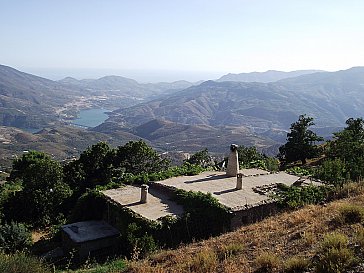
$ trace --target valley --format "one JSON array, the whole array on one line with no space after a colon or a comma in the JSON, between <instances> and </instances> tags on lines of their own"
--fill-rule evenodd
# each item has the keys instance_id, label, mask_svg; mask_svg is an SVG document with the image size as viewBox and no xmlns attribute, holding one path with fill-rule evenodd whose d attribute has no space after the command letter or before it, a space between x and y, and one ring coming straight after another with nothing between
<instances>
[{"instance_id":1,"label":"valley","mask_svg":"<svg viewBox=\"0 0 364 273\"><path fill-rule=\"evenodd\" d=\"M236 143L247 146L253 146L270 156L276 155L279 147L285 140L290 125L300 114L305 113L315 119L313 130L328 139L343 126L346 119L350 117L359 117L364 115L364 67L358 67L336 72L329 72L310 70L287 72L274 71L247 73L239 75L226 75L215 81L195 82L180 81L169 83L139 83L134 80L116 76L108 76L97 79L78 80L70 77L59 81L53 81L22 72L6 66L0 66L0 120L2 140L0 146L2 153L2 165L8 166L13 156L18 155L24 150L34 149L48 152L60 159L75 156L86 147L99 141L106 141L118 145L128 139L143 139L161 152L194 152L207 148L213 153L219 154L224 153L226 143ZM95 112L96 121L92 121L82 129L74 127L79 114L92 109L108 109L106 114ZM258 79L262 82L250 82Z\"/></svg>"}]
</instances>

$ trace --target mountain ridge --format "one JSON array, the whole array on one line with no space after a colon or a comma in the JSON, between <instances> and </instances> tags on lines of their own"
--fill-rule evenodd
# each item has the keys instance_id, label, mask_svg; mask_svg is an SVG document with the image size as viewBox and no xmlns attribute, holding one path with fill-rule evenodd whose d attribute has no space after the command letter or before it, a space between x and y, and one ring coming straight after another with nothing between
<instances>
[{"instance_id":1,"label":"mountain ridge","mask_svg":"<svg viewBox=\"0 0 364 273\"><path fill-rule=\"evenodd\" d=\"M257 72L239 73L237 74L233 73L229 73L223 76L216 80L220 82L225 81L249 82L262 82L264 83L273 82L287 78L297 77L298 76L302 75L315 73L320 72L324 72L321 70L298 70L286 72L282 71L274 70L268 70L264 72Z\"/></svg>"}]
</instances>

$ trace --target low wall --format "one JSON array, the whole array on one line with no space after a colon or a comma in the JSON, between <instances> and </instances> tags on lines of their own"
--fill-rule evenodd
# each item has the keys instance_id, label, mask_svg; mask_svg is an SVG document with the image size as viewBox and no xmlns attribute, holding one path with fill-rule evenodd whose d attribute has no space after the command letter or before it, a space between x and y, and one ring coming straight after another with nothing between
<instances>
[{"instance_id":1,"label":"low wall","mask_svg":"<svg viewBox=\"0 0 364 273\"><path fill-rule=\"evenodd\" d=\"M256 222L261 220L267 217L275 214L279 212L280 208L276 205L278 204L274 202L272 203L268 203L262 204L249 208L243 209L238 211L234 211L231 220L231 229L233 230L239 228L240 226Z\"/></svg>"}]
</instances>

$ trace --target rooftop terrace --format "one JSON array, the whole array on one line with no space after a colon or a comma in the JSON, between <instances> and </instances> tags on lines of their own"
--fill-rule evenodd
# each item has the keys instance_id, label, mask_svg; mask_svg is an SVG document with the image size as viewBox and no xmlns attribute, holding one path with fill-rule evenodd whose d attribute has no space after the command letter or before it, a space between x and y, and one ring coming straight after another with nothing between
<instances>
[{"instance_id":1,"label":"rooftop terrace","mask_svg":"<svg viewBox=\"0 0 364 273\"><path fill-rule=\"evenodd\" d=\"M280 183L290 186L301 178L300 177L281 172L273 174L259 169L246 169L239 171L244 175L243 180L243 188L239 190L236 189L237 179L236 177L227 177L224 172L218 172L214 171L204 172L198 175L192 176L185 176L175 177L155 183L158 184L188 191L200 191L204 193L210 193L224 205L234 210L239 210L247 206L252 206L269 200L269 196L262 193L261 189L265 186L273 184Z\"/></svg>"},{"instance_id":2,"label":"rooftop terrace","mask_svg":"<svg viewBox=\"0 0 364 273\"><path fill-rule=\"evenodd\" d=\"M193 176L182 176L170 178L165 180L152 183L149 189L148 202L143 204L140 200L141 198L141 188L129 185L121 188L103 191L103 194L113 201L123 206L148 219L153 220L170 215L182 215L184 211L182 206L170 200L170 196L164 191L160 190L160 186L175 189L180 189L188 191L199 191L205 193L210 193L222 204L236 211L267 202L270 200L269 191L276 183L281 183L290 186L297 182L302 180L300 177L282 172L272 174L266 171L258 169L244 169L239 171L244 175L242 179L244 187L240 190L236 189L237 181L237 177L227 177L225 172L209 171ZM304 183L311 183L311 180L304 180Z\"/></svg>"},{"instance_id":3,"label":"rooftop terrace","mask_svg":"<svg viewBox=\"0 0 364 273\"><path fill-rule=\"evenodd\" d=\"M148 203L140 203L141 189L138 187L128 185L122 188L114 189L103 191L103 194L112 200L127 208L128 208L146 218L152 220L157 220L158 218L170 215L182 215L184 211L183 207L170 200L169 196L153 188L149 188Z\"/></svg>"}]
</instances>

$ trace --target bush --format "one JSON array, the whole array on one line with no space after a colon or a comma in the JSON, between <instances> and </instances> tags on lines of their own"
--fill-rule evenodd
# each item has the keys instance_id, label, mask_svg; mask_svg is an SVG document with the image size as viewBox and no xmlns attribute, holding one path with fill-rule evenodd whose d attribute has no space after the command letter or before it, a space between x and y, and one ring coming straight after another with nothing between
<instances>
[{"instance_id":1,"label":"bush","mask_svg":"<svg viewBox=\"0 0 364 273\"><path fill-rule=\"evenodd\" d=\"M76 204L72 210L69 218L69 222L73 222L93 220L98 220L102 219L102 215L106 207L106 202L102 193L101 193L96 190L89 190L81 196L77 201Z\"/></svg>"},{"instance_id":2,"label":"bush","mask_svg":"<svg viewBox=\"0 0 364 273\"><path fill-rule=\"evenodd\" d=\"M30 232L24 224L12 222L9 224L5 224L0 226L0 246L1 250L7 253L12 253L18 251L26 250L28 248L32 245L32 240Z\"/></svg>"},{"instance_id":3,"label":"bush","mask_svg":"<svg viewBox=\"0 0 364 273\"><path fill-rule=\"evenodd\" d=\"M268 157L264 159L265 163L265 169L269 171L274 172L279 171L279 169L280 163L278 159L270 157Z\"/></svg>"},{"instance_id":4,"label":"bush","mask_svg":"<svg viewBox=\"0 0 364 273\"><path fill-rule=\"evenodd\" d=\"M123 259L116 259L118 260L110 261L109 261L104 264L100 264L96 263L97 264L91 264L92 268L93 269L87 269L87 272L85 269L85 272L90 273L106 273L104 272L113 273L118 273L123 271L126 267L126 261Z\"/></svg>"},{"instance_id":5,"label":"bush","mask_svg":"<svg viewBox=\"0 0 364 273\"><path fill-rule=\"evenodd\" d=\"M339 273L346 272L346 269L354 264L355 260L354 252L348 248L348 238L346 235L338 233L332 233L326 235L321 245L321 248L318 253L318 260L316 265L316 269L318 273Z\"/></svg>"},{"instance_id":6,"label":"bush","mask_svg":"<svg viewBox=\"0 0 364 273\"><path fill-rule=\"evenodd\" d=\"M184 207L185 213L181 222L182 226L187 226L187 233L190 237L189 239L195 238L196 239L205 238L209 236L220 234L230 228L230 219L231 215L228 208L220 203L218 200L209 193L206 194L201 192L186 191L179 189L174 192L174 199L176 202Z\"/></svg>"},{"instance_id":7,"label":"bush","mask_svg":"<svg viewBox=\"0 0 364 273\"><path fill-rule=\"evenodd\" d=\"M299 176L304 176L313 175L313 171L312 171L308 169L296 166L291 168L290 168L286 170L287 173Z\"/></svg>"},{"instance_id":8,"label":"bush","mask_svg":"<svg viewBox=\"0 0 364 273\"><path fill-rule=\"evenodd\" d=\"M220 260L222 260L235 256L240 253L244 249L244 245L239 243L230 243L230 244L222 246L218 251L218 255Z\"/></svg>"},{"instance_id":9,"label":"bush","mask_svg":"<svg viewBox=\"0 0 364 273\"><path fill-rule=\"evenodd\" d=\"M218 259L216 253L211 249L206 249L198 253L193 257L190 269L191 272L198 272L205 273L216 272L216 271L218 264Z\"/></svg>"},{"instance_id":10,"label":"bush","mask_svg":"<svg viewBox=\"0 0 364 273\"><path fill-rule=\"evenodd\" d=\"M266 252L256 258L255 263L256 269L257 267L256 272L262 272L260 273L267 272L276 272L280 268L281 262L280 260L275 254Z\"/></svg>"},{"instance_id":11,"label":"bush","mask_svg":"<svg viewBox=\"0 0 364 273\"><path fill-rule=\"evenodd\" d=\"M331 193L332 196L330 197L333 199L340 199L349 197L354 196L360 195L360 194L364 193L364 183L362 182L347 182L342 185L337 185Z\"/></svg>"},{"instance_id":12,"label":"bush","mask_svg":"<svg viewBox=\"0 0 364 273\"><path fill-rule=\"evenodd\" d=\"M143 229L140 227L135 223L132 223L128 225L128 227L126 237L129 250L129 253L133 255L132 256L133 259L137 259L146 255L156 250L158 246L157 245L152 236L145 232L143 235Z\"/></svg>"},{"instance_id":13,"label":"bush","mask_svg":"<svg viewBox=\"0 0 364 273\"><path fill-rule=\"evenodd\" d=\"M362 227L358 229L355 234L355 238L358 245L363 249L364 247L364 228Z\"/></svg>"},{"instance_id":14,"label":"bush","mask_svg":"<svg viewBox=\"0 0 364 273\"><path fill-rule=\"evenodd\" d=\"M364 208L360 206L351 204L346 204L339 209L340 215L339 213L338 221L341 223L349 224L358 223L362 222L364 219Z\"/></svg>"},{"instance_id":15,"label":"bush","mask_svg":"<svg viewBox=\"0 0 364 273\"><path fill-rule=\"evenodd\" d=\"M285 262L284 266L285 270L284 272L289 273L295 273L304 272L308 269L309 265L309 261L306 259L302 257L295 256L290 258Z\"/></svg>"},{"instance_id":16,"label":"bush","mask_svg":"<svg viewBox=\"0 0 364 273\"><path fill-rule=\"evenodd\" d=\"M8 254L0 253L0 272L13 273L47 273L52 272L48 266L44 264L38 259L34 257L28 255L24 253Z\"/></svg>"},{"instance_id":17,"label":"bush","mask_svg":"<svg viewBox=\"0 0 364 273\"><path fill-rule=\"evenodd\" d=\"M339 159L335 159L331 160L327 160L323 162L323 163L318 169L315 176L319 178L324 181L330 182L335 185L342 185L346 179L346 167L344 162L343 162Z\"/></svg>"},{"instance_id":18,"label":"bush","mask_svg":"<svg viewBox=\"0 0 364 273\"><path fill-rule=\"evenodd\" d=\"M318 186L310 185L306 187L298 187L294 186L288 187L281 187L279 192L274 197L280 205L285 206L291 208L298 208L308 204L316 204L327 199L329 188L324 186Z\"/></svg>"}]
</instances>

